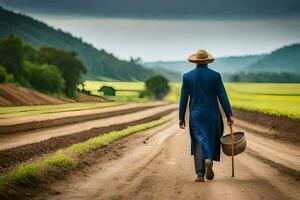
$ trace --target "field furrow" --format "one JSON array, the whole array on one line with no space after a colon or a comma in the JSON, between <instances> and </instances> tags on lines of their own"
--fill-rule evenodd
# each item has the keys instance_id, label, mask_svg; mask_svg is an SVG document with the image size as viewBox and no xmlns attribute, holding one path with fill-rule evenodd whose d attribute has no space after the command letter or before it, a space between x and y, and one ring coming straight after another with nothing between
<instances>
[{"instance_id":1,"label":"field furrow","mask_svg":"<svg viewBox=\"0 0 300 200\"><path fill-rule=\"evenodd\" d=\"M0 135L0 158L1 162L0 167L4 170L16 165L17 164L54 151L76 143L81 142L93 137L115 130L120 130L133 125L158 119L165 115L166 115L177 109L177 105L167 105L128 114L85 122L59 127L48 128L41 131L32 131L6 135Z\"/></svg>"},{"instance_id":2,"label":"field furrow","mask_svg":"<svg viewBox=\"0 0 300 200\"><path fill-rule=\"evenodd\" d=\"M80 111L75 111L56 113L38 115L22 117L11 118L5 119L0 120L0 134L4 134L16 132L21 131L26 131L39 129L44 128L69 124L104 118L120 115L131 113L164 105L167 105L163 103L134 104L128 104L124 105L105 108Z\"/></svg>"}]
</instances>

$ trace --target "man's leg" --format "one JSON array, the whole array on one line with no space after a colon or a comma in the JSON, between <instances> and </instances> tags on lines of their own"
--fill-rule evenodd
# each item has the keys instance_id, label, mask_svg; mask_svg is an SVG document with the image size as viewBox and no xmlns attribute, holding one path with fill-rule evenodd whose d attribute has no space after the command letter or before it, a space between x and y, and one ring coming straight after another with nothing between
<instances>
[{"instance_id":1,"label":"man's leg","mask_svg":"<svg viewBox=\"0 0 300 200\"><path fill-rule=\"evenodd\" d=\"M202 182L204 181L205 169L205 162L201 146L196 140L194 147L195 147L194 157L195 171L198 177L196 180L196 182Z\"/></svg>"}]
</instances>

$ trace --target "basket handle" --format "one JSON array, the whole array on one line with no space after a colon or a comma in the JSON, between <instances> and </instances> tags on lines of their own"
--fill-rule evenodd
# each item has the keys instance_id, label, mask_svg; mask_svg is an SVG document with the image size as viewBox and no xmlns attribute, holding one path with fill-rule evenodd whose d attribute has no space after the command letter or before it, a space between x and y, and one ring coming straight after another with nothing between
<instances>
[{"instance_id":1,"label":"basket handle","mask_svg":"<svg viewBox=\"0 0 300 200\"><path fill-rule=\"evenodd\" d=\"M240 132L240 129L236 128L238 127L233 124L232 126L232 130L233 134L235 132Z\"/></svg>"},{"instance_id":2,"label":"basket handle","mask_svg":"<svg viewBox=\"0 0 300 200\"><path fill-rule=\"evenodd\" d=\"M234 177L234 141L233 130L233 126L232 125L228 126L230 127L231 143L231 147L232 161L232 177Z\"/></svg>"}]
</instances>

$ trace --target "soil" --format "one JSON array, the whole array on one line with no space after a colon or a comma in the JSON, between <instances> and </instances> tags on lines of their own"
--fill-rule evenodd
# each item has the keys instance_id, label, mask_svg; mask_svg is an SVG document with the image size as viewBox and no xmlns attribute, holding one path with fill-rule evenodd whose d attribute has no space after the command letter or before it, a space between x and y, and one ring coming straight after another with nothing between
<instances>
[{"instance_id":1,"label":"soil","mask_svg":"<svg viewBox=\"0 0 300 200\"><path fill-rule=\"evenodd\" d=\"M249 200L261 200L265 199L280 200L284 199L295 200L299 199L300 193L300 183L298 178L292 175L291 171L299 173L300 164L298 147L259 136L251 132L247 132L248 140L248 147L245 152L235 157L235 177L231 178L231 157L221 156L221 162L214 162L215 179L204 183L193 182L196 177L194 171L193 158L190 154L190 145L188 129L180 130L177 124L177 117L172 121L157 128L129 136L105 148L99 149L81 158L79 166L71 172L64 170L57 171L53 170L56 174L55 178L47 180L40 187L34 188L16 188L12 191L11 196L5 196L6 199L32 199L39 200L44 199L57 200L64 199L115 200L130 199L139 200L173 199L182 200L196 199Z\"/></svg>"},{"instance_id":2,"label":"soil","mask_svg":"<svg viewBox=\"0 0 300 200\"><path fill-rule=\"evenodd\" d=\"M20 133L22 137L12 134L12 142L16 141L15 146L0 151L1 169L5 171L19 163L31 161L56 150L77 143L113 130L120 130L128 126L154 120L166 115L173 115L174 119L158 127L132 135L115 142L107 147L98 149L80 158L78 166L72 169L53 168L49 173L49 177L40 185L34 185L25 187L19 186L8 191L7 195L0 197L0 199L33 199L37 200L84 199L94 200L109 199L114 200L131 199L138 200L171 199L186 200L190 199L255 200L271 199L278 200L287 199L298 200L300 195L300 169L299 134L300 129L299 121L287 118L270 116L260 113L234 109L236 128L246 133L247 145L246 151L235 157L235 177L231 178L231 158L221 154L221 162L214 162L215 180L202 183L194 183L195 178L193 159L190 155L190 145L188 127L184 130L178 129L177 116L173 114L177 107L173 105L165 105L128 114L72 124L61 127L54 127L30 134ZM226 126L225 134L229 132L228 127ZM7 145L0 142L0 147Z\"/></svg>"},{"instance_id":3,"label":"soil","mask_svg":"<svg viewBox=\"0 0 300 200\"><path fill-rule=\"evenodd\" d=\"M38 105L55 104L59 104L68 103L65 101L57 98L51 97L45 94L35 91L21 87L18 87L12 84L0 84L0 106L15 106L34 105Z\"/></svg>"},{"instance_id":4,"label":"soil","mask_svg":"<svg viewBox=\"0 0 300 200\"><path fill-rule=\"evenodd\" d=\"M94 128L99 128L112 125L124 123L128 123L132 121L143 119L147 117L155 116L155 115L168 110L177 108L177 105L172 104L168 105L156 107L153 108L127 114L87 121L80 122L73 124L69 124L62 126L45 128L36 130L26 131L22 131L14 133L6 134L0 134L0 150L8 149L28 144L36 143L55 137L74 134L79 132L86 131L90 130Z\"/></svg>"},{"instance_id":5,"label":"soil","mask_svg":"<svg viewBox=\"0 0 300 200\"><path fill-rule=\"evenodd\" d=\"M78 97L76 100L68 99L61 99L53 97L50 96L37 91L12 84L0 84L0 106L18 106L39 105L45 105L60 104L74 102L105 102L110 101L102 97L94 95L91 95L85 94L81 92L78 93Z\"/></svg>"},{"instance_id":6,"label":"soil","mask_svg":"<svg viewBox=\"0 0 300 200\"><path fill-rule=\"evenodd\" d=\"M75 100L78 102L105 102L110 101L106 99L106 98L94 95L90 95L80 92L78 94L78 98Z\"/></svg>"},{"instance_id":7,"label":"soil","mask_svg":"<svg viewBox=\"0 0 300 200\"><path fill-rule=\"evenodd\" d=\"M0 151L0 161L1 159L0 167L0 171L6 171L10 168L15 166L17 164L30 160L34 159L34 157L38 157L48 153L54 152L56 150L69 146L69 145L85 141L89 139L114 130L120 130L130 126L151 121L156 120L174 111L177 108L170 108L166 110L152 116L151 116L136 120L133 120L129 122L121 123L115 123L114 125L104 126L97 128L93 128L88 130L77 132L71 134L54 137L38 142L23 145L12 148L5 149Z\"/></svg>"},{"instance_id":8,"label":"soil","mask_svg":"<svg viewBox=\"0 0 300 200\"><path fill-rule=\"evenodd\" d=\"M102 112L109 109L96 109L86 114L87 112L83 111L67 112L68 113L51 114L49 118L45 118L45 116L26 117L26 122L16 123L19 119L9 119L5 121L14 122L15 123L0 124L0 134L5 134L12 133L20 131L26 131L33 130L50 127L63 125L70 124L87 121L92 120L99 119L116 116L140 111L153 108L162 105L151 105L146 106L141 105L139 106L130 107L130 105L127 106L117 107L118 110L114 109L112 111ZM60 117L55 118L55 116L64 116ZM1 119L2 123L6 120L2 120ZM29 121L30 118L34 118ZM70 113L71 115L66 114Z\"/></svg>"},{"instance_id":9,"label":"soil","mask_svg":"<svg viewBox=\"0 0 300 200\"><path fill-rule=\"evenodd\" d=\"M295 144L300 146L300 120L295 120L285 117L273 116L258 112L241 110L242 109L233 109L234 117L240 120L245 121L251 126L243 126L243 124L238 125L242 127L246 130L250 130L253 131L253 129L257 129L257 133L264 136Z\"/></svg>"}]
</instances>

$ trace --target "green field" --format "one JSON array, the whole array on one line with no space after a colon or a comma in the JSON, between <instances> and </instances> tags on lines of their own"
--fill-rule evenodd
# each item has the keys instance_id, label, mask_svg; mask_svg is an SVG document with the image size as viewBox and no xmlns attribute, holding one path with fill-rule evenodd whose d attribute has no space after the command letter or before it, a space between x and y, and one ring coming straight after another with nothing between
<instances>
[{"instance_id":1,"label":"green field","mask_svg":"<svg viewBox=\"0 0 300 200\"><path fill-rule=\"evenodd\" d=\"M111 100L120 101L139 101L137 102L149 101L149 99L147 98L139 98L139 92L145 89L145 85L144 82L116 82L94 81L85 81L85 89L96 95L103 95L103 93L96 91L100 88L105 85L106 86L110 86L117 90L126 90L124 91L118 91L116 92L116 96L106 96L104 97ZM178 102L179 100L179 95L180 83L175 82L171 82L173 83L170 83L171 88L171 92L166 96L165 100L167 101L174 102ZM125 91L127 90L136 90L134 91Z\"/></svg>"},{"instance_id":2,"label":"green field","mask_svg":"<svg viewBox=\"0 0 300 200\"><path fill-rule=\"evenodd\" d=\"M26 116L32 115L49 113L62 112L68 111L83 110L88 109L101 108L119 105L122 104L119 102L90 102L86 103L70 103L55 105L44 105L24 106L3 107L0 107L0 119L13 117Z\"/></svg>"},{"instance_id":3,"label":"green field","mask_svg":"<svg viewBox=\"0 0 300 200\"><path fill-rule=\"evenodd\" d=\"M300 84L289 84L267 83L226 83L226 89L233 107L252 111L256 111L278 116L286 116L293 119L300 119ZM112 82L90 81L86 82L86 89L91 90L93 94L103 95L96 91L100 87L104 85L111 86L117 89L144 90L144 82ZM175 102L179 101L181 83L172 82L170 83L171 91L165 98L166 101ZM138 92L117 92L116 97L110 98L114 100L129 101L139 101ZM147 99L143 100L147 102Z\"/></svg>"},{"instance_id":4,"label":"green field","mask_svg":"<svg viewBox=\"0 0 300 200\"><path fill-rule=\"evenodd\" d=\"M227 83L226 87L231 103L233 107L252 111L256 111L278 116L286 116L293 119L300 119L300 84L288 84L266 83Z\"/></svg>"}]
</instances>

